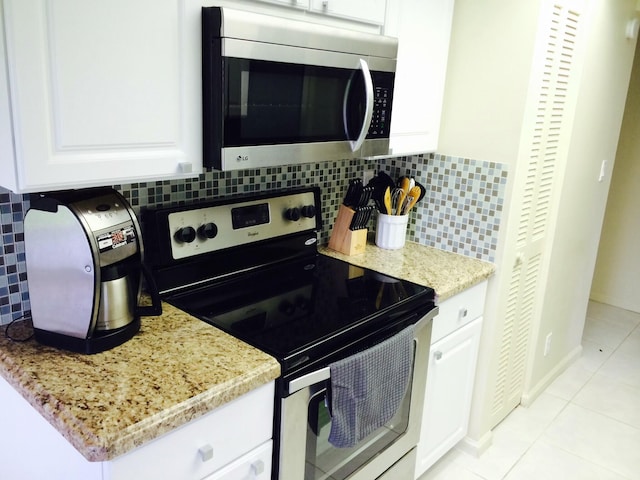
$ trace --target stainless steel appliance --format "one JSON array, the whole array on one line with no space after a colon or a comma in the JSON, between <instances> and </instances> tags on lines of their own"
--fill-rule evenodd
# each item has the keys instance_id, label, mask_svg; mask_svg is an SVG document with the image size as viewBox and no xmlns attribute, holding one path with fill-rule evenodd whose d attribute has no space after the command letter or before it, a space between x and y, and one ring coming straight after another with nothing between
<instances>
[{"instance_id":1,"label":"stainless steel appliance","mask_svg":"<svg viewBox=\"0 0 640 480\"><path fill-rule=\"evenodd\" d=\"M220 7L205 7L202 11L204 154L205 166L223 170L254 168L388 154L397 50L397 39Z\"/></svg>"},{"instance_id":2,"label":"stainless steel appliance","mask_svg":"<svg viewBox=\"0 0 640 480\"><path fill-rule=\"evenodd\" d=\"M282 375L276 382L273 476L276 480L344 479L361 480L412 478L422 413L432 319L437 313L432 289L377 273L318 253L317 236L321 226L320 190L316 187L233 197L202 203L148 209L142 213L142 224L147 242L146 258L164 300L272 355L280 362ZM328 441L331 418L332 365L381 344L412 325L414 329L409 385L393 418L351 447L338 448Z\"/></svg>"},{"instance_id":3,"label":"stainless steel appliance","mask_svg":"<svg viewBox=\"0 0 640 480\"><path fill-rule=\"evenodd\" d=\"M160 301L151 276L147 276L153 304L143 307L138 306L141 284L143 245L136 216L126 200L114 190L108 187L37 195L32 196L30 209L25 216L24 227L27 276L35 338L41 343L84 353L94 353L114 347L133 337L140 330L140 315L157 315L161 313Z\"/></svg>"},{"instance_id":4,"label":"stainless steel appliance","mask_svg":"<svg viewBox=\"0 0 640 480\"><path fill-rule=\"evenodd\" d=\"M164 300L274 356L281 364L282 375L276 382L276 417L274 421L274 480L337 479L362 480L412 478L422 413L432 320L437 312L432 289L377 273L318 253L316 243L321 220L320 192L318 188L301 188L291 190L234 197L202 203L152 209L143 212L142 225L148 242L147 259ZM333 420L330 411L332 386L331 367L334 363L378 345L412 325L414 329L410 381L396 414L383 426L349 448L337 448L327 440Z\"/></svg>"}]
</instances>

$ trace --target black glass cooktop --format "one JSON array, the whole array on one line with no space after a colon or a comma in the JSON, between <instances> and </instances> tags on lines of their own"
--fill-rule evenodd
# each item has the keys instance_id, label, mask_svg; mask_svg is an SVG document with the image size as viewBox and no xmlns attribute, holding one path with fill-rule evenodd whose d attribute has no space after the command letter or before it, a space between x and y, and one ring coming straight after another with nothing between
<instances>
[{"instance_id":1,"label":"black glass cooktop","mask_svg":"<svg viewBox=\"0 0 640 480\"><path fill-rule=\"evenodd\" d=\"M201 287L167 297L166 301L197 317L214 325L272 355L281 362L283 373L312 364L334 352L337 345L341 346L389 328L400 319L404 322L415 321L433 308L434 294L432 289L394 278L323 255L278 264Z\"/></svg>"}]
</instances>

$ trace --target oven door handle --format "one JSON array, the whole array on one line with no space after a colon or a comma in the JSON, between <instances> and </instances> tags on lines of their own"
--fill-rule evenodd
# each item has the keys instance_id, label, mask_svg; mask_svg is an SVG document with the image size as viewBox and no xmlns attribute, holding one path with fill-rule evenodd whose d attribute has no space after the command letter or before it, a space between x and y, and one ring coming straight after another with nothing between
<instances>
[{"instance_id":1,"label":"oven door handle","mask_svg":"<svg viewBox=\"0 0 640 480\"><path fill-rule=\"evenodd\" d=\"M330 367L325 367L321 369L304 375L291 381L289 384L288 391L289 395L290 395L300 390L316 384L326 380L330 378Z\"/></svg>"}]
</instances>

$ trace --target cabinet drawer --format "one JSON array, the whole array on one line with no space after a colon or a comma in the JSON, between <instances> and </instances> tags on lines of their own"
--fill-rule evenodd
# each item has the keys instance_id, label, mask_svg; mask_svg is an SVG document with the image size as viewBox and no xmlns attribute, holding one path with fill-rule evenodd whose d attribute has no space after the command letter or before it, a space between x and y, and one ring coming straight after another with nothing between
<instances>
[{"instance_id":1,"label":"cabinet drawer","mask_svg":"<svg viewBox=\"0 0 640 480\"><path fill-rule=\"evenodd\" d=\"M203 480L269 480L271 476L272 450L272 442L271 440L255 449Z\"/></svg>"},{"instance_id":2,"label":"cabinet drawer","mask_svg":"<svg viewBox=\"0 0 640 480\"><path fill-rule=\"evenodd\" d=\"M487 286L488 281L484 281L442 302L439 306L439 313L433 322L433 326L431 344L432 344L478 317L482 316L486 294Z\"/></svg>"},{"instance_id":3,"label":"cabinet drawer","mask_svg":"<svg viewBox=\"0 0 640 480\"><path fill-rule=\"evenodd\" d=\"M272 435L274 392L274 384L271 382L151 442L109 463L110 476L105 477L112 480L133 479L138 480L147 479L168 478L186 480L202 479L271 439Z\"/></svg>"}]
</instances>

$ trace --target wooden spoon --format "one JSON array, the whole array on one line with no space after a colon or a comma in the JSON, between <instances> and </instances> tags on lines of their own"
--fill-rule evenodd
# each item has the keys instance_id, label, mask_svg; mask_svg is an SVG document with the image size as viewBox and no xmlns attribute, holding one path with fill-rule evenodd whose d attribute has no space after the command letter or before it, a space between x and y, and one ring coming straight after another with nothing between
<instances>
[{"instance_id":1,"label":"wooden spoon","mask_svg":"<svg viewBox=\"0 0 640 480\"><path fill-rule=\"evenodd\" d=\"M385 190L383 198L384 206L386 211L385 213L389 215L392 215L391 196L391 190L388 186Z\"/></svg>"},{"instance_id":2,"label":"wooden spoon","mask_svg":"<svg viewBox=\"0 0 640 480\"><path fill-rule=\"evenodd\" d=\"M411 201L408 203L404 211L404 214L407 214L416 203L422 198L421 193L422 195L422 190L419 186L415 185L409 192L409 196L412 197Z\"/></svg>"},{"instance_id":3,"label":"wooden spoon","mask_svg":"<svg viewBox=\"0 0 640 480\"><path fill-rule=\"evenodd\" d=\"M405 197L409 194L410 186L410 177L402 177L400 180L400 186L401 192L399 195L396 212L397 215L403 215L404 213L403 204L404 206Z\"/></svg>"}]
</instances>

